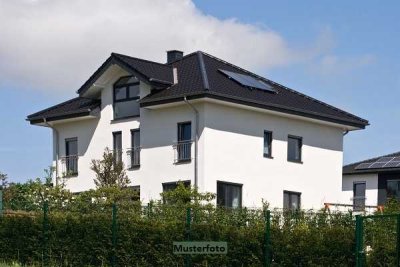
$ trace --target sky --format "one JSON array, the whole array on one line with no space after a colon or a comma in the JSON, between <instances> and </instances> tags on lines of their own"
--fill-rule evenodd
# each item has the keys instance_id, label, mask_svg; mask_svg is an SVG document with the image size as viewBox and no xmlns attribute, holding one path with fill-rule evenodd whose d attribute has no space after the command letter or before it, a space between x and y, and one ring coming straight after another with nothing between
<instances>
[{"instance_id":1,"label":"sky","mask_svg":"<svg viewBox=\"0 0 400 267\"><path fill-rule=\"evenodd\" d=\"M167 50L178 49L188 53L201 50L253 71L260 75L369 120L370 124L365 130L351 132L344 137L344 164L394 152L400 151L400 107L397 103L400 96L400 67L399 54L400 44L399 1L387 1L383 4L375 0L355 1L330 1L202 0L67 0L0 0L0 172L7 173L11 181L23 181L44 175L44 169L50 165L52 155L51 132L48 128L32 126L25 120L27 115L76 96L75 92L112 52L116 52L161 62L165 62Z\"/></svg>"}]
</instances>

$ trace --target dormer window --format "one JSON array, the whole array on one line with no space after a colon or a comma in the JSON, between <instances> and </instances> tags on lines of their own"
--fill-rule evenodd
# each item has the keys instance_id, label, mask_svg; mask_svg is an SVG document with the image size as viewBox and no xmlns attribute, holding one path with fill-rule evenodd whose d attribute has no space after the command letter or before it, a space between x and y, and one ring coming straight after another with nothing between
<instances>
[{"instance_id":1,"label":"dormer window","mask_svg":"<svg viewBox=\"0 0 400 267\"><path fill-rule=\"evenodd\" d=\"M140 109L138 101L140 97L139 96L139 85L140 85L139 81L136 77L132 76L121 77L114 85L113 92L113 99L114 119L119 119L124 118L135 117L140 115Z\"/></svg>"}]
</instances>

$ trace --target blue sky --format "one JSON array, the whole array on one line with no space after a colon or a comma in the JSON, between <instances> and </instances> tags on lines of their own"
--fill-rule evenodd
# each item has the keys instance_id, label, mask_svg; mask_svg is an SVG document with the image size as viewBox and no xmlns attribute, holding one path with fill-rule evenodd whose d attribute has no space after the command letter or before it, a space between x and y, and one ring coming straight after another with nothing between
<instances>
[{"instance_id":1,"label":"blue sky","mask_svg":"<svg viewBox=\"0 0 400 267\"><path fill-rule=\"evenodd\" d=\"M174 0L174 4L184 1L182 12L191 12L196 19L187 19L187 24L199 24L199 29L208 27L217 32L220 26L225 32L232 30L233 37L221 39L222 48L213 50L213 46L201 42L202 37L191 32L181 34L180 39L185 40L185 34L192 43L176 43L176 47L189 52L200 49L244 65L266 77L333 105L344 109L369 120L371 125L365 130L350 133L345 137L344 156L346 163L400 150L400 137L399 133L400 108L397 104L400 93L400 71L399 54L400 44L399 1L387 1L383 4L376 1L290 1L201 0L192 2L187 0ZM72 32L77 28L69 22L54 24L50 30L43 30L32 33L15 33L18 25L8 31L4 25L15 25L1 21L2 4L4 14L21 11L21 5L26 5L24 0L16 6L12 0L3 0L0 6L0 33L7 38L0 41L0 119L2 127L0 135L0 171L8 174L12 181L23 181L43 175L43 170L51 163L51 132L47 128L31 126L25 120L27 115L72 97L77 89L112 51L123 52L136 56L150 57L163 61L165 50L173 48L176 37L170 34L165 37L166 46L160 43L149 49L153 35L141 36L141 43L148 38L146 45L138 44L137 38L133 40L126 37L123 32L117 33L120 41L107 43L104 49L97 49L97 45L87 48L87 43L80 43L81 34L60 40L46 42L43 36L52 37L66 29ZM240 53L247 55L263 50L270 40L276 40L283 52L266 51L261 63L253 66L251 62L241 61ZM27 9L38 8L38 13L53 10L62 10L55 6L47 6L39 1L38 7L31 3ZM257 42L252 27L260 31L267 43ZM92 58L85 59L80 47L90 49ZM165 18L161 23L171 30L178 28L171 19L171 28ZM65 54L65 66L60 68L61 60L53 55ZM245 34L241 34L240 26L250 28ZM84 12L76 11L73 16L85 16ZM31 37L36 33L41 36L39 41ZM153 7L143 10L151 15ZM274 38L264 37L264 33L272 34ZM223 46L235 52L224 52ZM50 54L42 53L43 45ZM24 47L19 40L28 40ZM172 10L168 18L175 18ZM169 7L160 7L168 13ZM46 61L46 56L56 58ZM16 16L28 16L22 12ZM129 49L131 41L136 45ZM153 30L155 36L159 27ZM277 63L267 64L269 60ZM38 18L31 17L36 22Z\"/></svg>"}]
</instances>

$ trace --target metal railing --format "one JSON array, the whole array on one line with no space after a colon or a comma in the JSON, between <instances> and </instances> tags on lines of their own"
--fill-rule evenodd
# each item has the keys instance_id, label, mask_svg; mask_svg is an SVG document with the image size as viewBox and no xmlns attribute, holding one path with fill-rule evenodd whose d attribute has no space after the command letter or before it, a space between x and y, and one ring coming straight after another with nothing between
<instances>
[{"instance_id":1,"label":"metal railing","mask_svg":"<svg viewBox=\"0 0 400 267\"><path fill-rule=\"evenodd\" d=\"M62 172L63 176L67 177L69 176L73 176L78 174L78 160L79 156L77 155L71 155L67 156L61 157L62 168Z\"/></svg>"},{"instance_id":2,"label":"metal railing","mask_svg":"<svg viewBox=\"0 0 400 267\"><path fill-rule=\"evenodd\" d=\"M177 163L191 160L191 148L193 141L191 140L187 140L185 141L180 141L176 143L173 145L175 152L174 162Z\"/></svg>"},{"instance_id":3,"label":"metal railing","mask_svg":"<svg viewBox=\"0 0 400 267\"><path fill-rule=\"evenodd\" d=\"M128 167L129 169L137 167L141 166L140 165L140 155L141 147L134 147L132 148L128 148L126 152L128 157Z\"/></svg>"}]
</instances>

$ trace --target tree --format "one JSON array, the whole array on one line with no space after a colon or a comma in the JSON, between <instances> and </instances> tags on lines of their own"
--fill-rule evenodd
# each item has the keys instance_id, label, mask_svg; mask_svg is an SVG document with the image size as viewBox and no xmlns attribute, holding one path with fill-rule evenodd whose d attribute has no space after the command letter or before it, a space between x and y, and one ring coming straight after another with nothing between
<instances>
[{"instance_id":1,"label":"tree","mask_svg":"<svg viewBox=\"0 0 400 267\"><path fill-rule=\"evenodd\" d=\"M126 187L130 182L130 181L126 174L123 162L118 158L116 154L109 150L109 148L106 148L103 154L103 158L100 160L92 160L91 165L91 170L95 172L96 176L94 180L95 183L98 188L105 187Z\"/></svg>"},{"instance_id":2,"label":"tree","mask_svg":"<svg viewBox=\"0 0 400 267\"><path fill-rule=\"evenodd\" d=\"M0 173L0 190L6 188L8 184L8 175L1 172Z\"/></svg>"}]
</instances>

